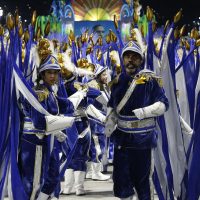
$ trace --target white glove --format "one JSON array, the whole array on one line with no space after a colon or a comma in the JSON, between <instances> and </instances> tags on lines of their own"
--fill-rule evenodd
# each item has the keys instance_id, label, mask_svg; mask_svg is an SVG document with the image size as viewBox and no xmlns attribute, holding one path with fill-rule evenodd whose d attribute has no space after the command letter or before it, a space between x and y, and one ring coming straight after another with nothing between
<instances>
[{"instance_id":1,"label":"white glove","mask_svg":"<svg viewBox=\"0 0 200 200\"><path fill-rule=\"evenodd\" d=\"M61 131L57 132L53 135L57 138L57 140L60 142L64 142L65 141L67 137L66 134Z\"/></svg>"},{"instance_id":2,"label":"white glove","mask_svg":"<svg viewBox=\"0 0 200 200\"><path fill-rule=\"evenodd\" d=\"M106 96L105 92L101 91L101 95L99 95L96 99L97 101L103 105L107 106L108 100L107 96Z\"/></svg>"},{"instance_id":3,"label":"white glove","mask_svg":"<svg viewBox=\"0 0 200 200\"><path fill-rule=\"evenodd\" d=\"M100 122L105 123L106 118L107 117L100 112L100 111L91 104L87 107L86 112L88 115L93 117L94 118L99 120Z\"/></svg>"},{"instance_id":4,"label":"white glove","mask_svg":"<svg viewBox=\"0 0 200 200\"><path fill-rule=\"evenodd\" d=\"M181 116L179 116L180 118L180 123L182 132L187 135L192 135L193 134L193 130L186 122Z\"/></svg>"},{"instance_id":5,"label":"white glove","mask_svg":"<svg viewBox=\"0 0 200 200\"><path fill-rule=\"evenodd\" d=\"M68 96L68 100L70 100L71 101L73 105L75 110L76 110L80 103L83 99L85 96L86 98L87 90L88 89L82 89L84 90L80 90L75 93L69 97Z\"/></svg>"},{"instance_id":6,"label":"white glove","mask_svg":"<svg viewBox=\"0 0 200 200\"><path fill-rule=\"evenodd\" d=\"M64 116L60 116L48 115L49 116L45 116L46 124L46 133L47 135L64 129L68 127L71 127L73 123L75 118L73 117Z\"/></svg>"},{"instance_id":7,"label":"white glove","mask_svg":"<svg viewBox=\"0 0 200 200\"><path fill-rule=\"evenodd\" d=\"M164 103L159 101L149 106L142 108L135 109L131 112L134 112L135 116L139 119L149 118L150 117L156 117L162 115L166 111L166 107Z\"/></svg>"}]
</instances>

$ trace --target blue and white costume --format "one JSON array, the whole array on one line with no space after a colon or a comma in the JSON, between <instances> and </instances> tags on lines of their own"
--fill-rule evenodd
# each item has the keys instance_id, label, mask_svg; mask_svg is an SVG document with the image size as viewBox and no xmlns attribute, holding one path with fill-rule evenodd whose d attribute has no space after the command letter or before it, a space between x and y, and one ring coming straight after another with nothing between
<instances>
[{"instance_id":1,"label":"blue and white costume","mask_svg":"<svg viewBox=\"0 0 200 200\"><path fill-rule=\"evenodd\" d=\"M91 133L91 142L89 155L90 157L89 161L87 164L87 171L86 178L90 178L94 180L107 180L111 177L110 176L102 174L101 172L103 168L103 166L102 159L106 149L106 143L105 128L105 124L95 120L90 120ZM95 79L88 83L96 87L97 91L98 89L100 93L97 98L93 99L91 99L91 103L100 111L104 114L106 115L107 103L108 103L109 95L108 89L107 89L105 84L100 83L97 79L100 75L102 73L107 70L107 67L104 67L100 65L96 64L96 74L95 72L96 79Z\"/></svg>"},{"instance_id":2,"label":"blue and white costume","mask_svg":"<svg viewBox=\"0 0 200 200\"><path fill-rule=\"evenodd\" d=\"M45 194L47 198L52 193L59 182L59 155L56 147L57 139L53 143L54 135L59 138L60 137L65 137L64 133L54 130L50 135L45 131L49 129L47 120L45 115L40 113L27 102L23 105L24 107L24 112L25 116L24 121L23 132L21 138L19 158L19 167L21 175L25 190L28 195L31 199L35 199L40 191ZM44 83L34 88L37 95L39 101L44 108L52 115L66 114L67 113L72 112L74 108L72 103L67 99L57 95L53 90L51 86L47 85ZM60 67L55 58L51 56L49 56L40 67L40 72L49 69L60 70ZM59 92L59 86L58 88L58 94Z\"/></svg>"},{"instance_id":3,"label":"blue and white costume","mask_svg":"<svg viewBox=\"0 0 200 200\"><path fill-rule=\"evenodd\" d=\"M75 120L75 124L74 124L77 130L78 134L77 133L76 146L72 148L74 148L73 156L69 165L66 170L65 175L65 186L63 192L63 194L70 194L72 193L73 185L76 191L76 195L81 195L85 194L84 187L84 183L86 167L86 162L89 158L88 156L91 139L91 133L89 125L88 116L92 117L97 116L93 113L97 110L92 106L88 100L88 99L95 98L98 94L99 96L99 92L94 89L89 87L86 95L85 98L81 101L74 114L76 118ZM66 85L67 94L73 96L73 93L82 87L81 84L74 79L74 80ZM101 116L101 114L100 113L100 118L104 118L102 119L105 120L105 116Z\"/></svg>"},{"instance_id":4,"label":"blue and white costume","mask_svg":"<svg viewBox=\"0 0 200 200\"><path fill-rule=\"evenodd\" d=\"M112 131L111 129L115 124L116 128L112 134L115 148L114 151L114 162L113 160L114 167L113 171L114 191L114 195L122 199L131 199L134 194L134 187L140 200L150 200L150 185L149 181L151 165L151 149L156 146L155 117L164 113L168 107L168 101L162 88L158 83L158 81L153 72L141 71L137 70L133 76L123 73L119 76L118 80L113 85L111 91L111 97L108 104L108 121L106 125L108 136ZM127 46L124 47L122 54L129 50L139 54L143 57L141 49L133 42L129 42ZM109 124L109 117L113 123Z\"/></svg>"}]
</instances>

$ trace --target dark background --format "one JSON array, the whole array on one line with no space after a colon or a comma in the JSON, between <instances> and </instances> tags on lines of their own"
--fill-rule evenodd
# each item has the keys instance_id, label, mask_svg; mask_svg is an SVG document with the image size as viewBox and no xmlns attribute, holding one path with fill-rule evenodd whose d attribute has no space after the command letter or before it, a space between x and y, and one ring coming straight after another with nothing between
<instances>
[{"instance_id":1,"label":"dark background","mask_svg":"<svg viewBox=\"0 0 200 200\"><path fill-rule=\"evenodd\" d=\"M193 21L199 20L200 14L200 8L198 5L199 0L146 0L140 0L141 5L142 4L144 12L146 12L146 6L148 5L155 10L156 18L158 22L159 25L164 24L168 18L171 22L173 19L173 17L179 10L181 7L183 10L183 16L181 20L182 25L183 24L190 24L190 27L191 26L195 25ZM10 11L13 13L17 6L21 15L23 20L30 20L33 10L37 10L37 14L40 15L48 15L50 11L51 7L51 4L52 0L0 0L0 5L3 9L5 14L6 13Z\"/></svg>"}]
</instances>

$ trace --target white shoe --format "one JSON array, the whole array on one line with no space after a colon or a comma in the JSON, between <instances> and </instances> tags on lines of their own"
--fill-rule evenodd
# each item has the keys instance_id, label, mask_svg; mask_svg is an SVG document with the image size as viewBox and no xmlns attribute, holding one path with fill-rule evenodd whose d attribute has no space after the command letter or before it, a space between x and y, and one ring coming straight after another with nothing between
<instances>
[{"instance_id":1,"label":"white shoe","mask_svg":"<svg viewBox=\"0 0 200 200\"><path fill-rule=\"evenodd\" d=\"M86 174L86 179L92 179L92 171L88 172Z\"/></svg>"},{"instance_id":2,"label":"white shoe","mask_svg":"<svg viewBox=\"0 0 200 200\"><path fill-rule=\"evenodd\" d=\"M92 179L92 162L88 162L87 165L86 178L87 179Z\"/></svg>"},{"instance_id":3,"label":"white shoe","mask_svg":"<svg viewBox=\"0 0 200 200\"><path fill-rule=\"evenodd\" d=\"M49 195L42 192L40 192L37 198L37 200L48 200L49 196Z\"/></svg>"},{"instance_id":4,"label":"white shoe","mask_svg":"<svg viewBox=\"0 0 200 200\"><path fill-rule=\"evenodd\" d=\"M61 194L68 195L72 194L73 192L72 193L72 188L64 188L62 192L61 193Z\"/></svg>"},{"instance_id":5,"label":"white shoe","mask_svg":"<svg viewBox=\"0 0 200 200\"><path fill-rule=\"evenodd\" d=\"M74 186L76 193L77 196L84 195L85 195L84 184L85 176L85 172L83 171L74 171L74 174L75 182Z\"/></svg>"},{"instance_id":6,"label":"white shoe","mask_svg":"<svg viewBox=\"0 0 200 200\"><path fill-rule=\"evenodd\" d=\"M80 196L85 195L85 191L83 187L82 189L78 188L80 189L76 189L76 196Z\"/></svg>"},{"instance_id":7,"label":"white shoe","mask_svg":"<svg viewBox=\"0 0 200 200\"><path fill-rule=\"evenodd\" d=\"M111 178L110 177L109 175L105 175L101 173L102 165L101 163L92 163L92 168L93 172L92 175L92 179L95 180L105 181Z\"/></svg>"},{"instance_id":8,"label":"white shoe","mask_svg":"<svg viewBox=\"0 0 200 200\"><path fill-rule=\"evenodd\" d=\"M62 191L62 195L63 194L67 195L72 194L72 191L74 183L74 170L72 169L67 169L65 172L65 178L64 187Z\"/></svg>"},{"instance_id":9,"label":"white shoe","mask_svg":"<svg viewBox=\"0 0 200 200\"><path fill-rule=\"evenodd\" d=\"M106 175L100 172L96 173L93 173L92 176L92 180L96 180L105 181L110 179L110 176L108 175Z\"/></svg>"}]
</instances>

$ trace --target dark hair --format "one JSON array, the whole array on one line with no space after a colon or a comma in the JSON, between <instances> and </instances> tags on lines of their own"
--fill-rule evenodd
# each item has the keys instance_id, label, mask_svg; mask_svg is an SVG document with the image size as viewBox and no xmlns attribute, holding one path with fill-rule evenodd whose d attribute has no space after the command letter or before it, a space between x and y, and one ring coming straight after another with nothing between
<instances>
[{"instance_id":1,"label":"dark hair","mask_svg":"<svg viewBox=\"0 0 200 200\"><path fill-rule=\"evenodd\" d=\"M40 80L42 80L45 74L45 70L43 71L40 73L39 72L36 80L37 87L40 83L39 84Z\"/></svg>"}]
</instances>

